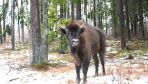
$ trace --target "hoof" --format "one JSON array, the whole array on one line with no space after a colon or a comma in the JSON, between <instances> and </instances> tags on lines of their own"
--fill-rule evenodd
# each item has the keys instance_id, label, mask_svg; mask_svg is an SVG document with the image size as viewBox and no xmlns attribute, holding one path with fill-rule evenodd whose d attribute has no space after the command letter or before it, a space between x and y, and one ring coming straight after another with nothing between
<instances>
[{"instance_id":1,"label":"hoof","mask_svg":"<svg viewBox=\"0 0 148 84\"><path fill-rule=\"evenodd\" d=\"M98 73L95 73L94 77L100 76L98 74Z\"/></svg>"},{"instance_id":2,"label":"hoof","mask_svg":"<svg viewBox=\"0 0 148 84\"><path fill-rule=\"evenodd\" d=\"M76 83L79 84L80 84L80 79L76 79Z\"/></svg>"},{"instance_id":3,"label":"hoof","mask_svg":"<svg viewBox=\"0 0 148 84\"><path fill-rule=\"evenodd\" d=\"M83 80L83 84L87 84L87 80Z\"/></svg>"},{"instance_id":4,"label":"hoof","mask_svg":"<svg viewBox=\"0 0 148 84\"><path fill-rule=\"evenodd\" d=\"M92 77L98 77L100 75L95 75Z\"/></svg>"},{"instance_id":5,"label":"hoof","mask_svg":"<svg viewBox=\"0 0 148 84\"><path fill-rule=\"evenodd\" d=\"M104 76L107 74L104 72L103 75Z\"/></svg>"}]
</instances>

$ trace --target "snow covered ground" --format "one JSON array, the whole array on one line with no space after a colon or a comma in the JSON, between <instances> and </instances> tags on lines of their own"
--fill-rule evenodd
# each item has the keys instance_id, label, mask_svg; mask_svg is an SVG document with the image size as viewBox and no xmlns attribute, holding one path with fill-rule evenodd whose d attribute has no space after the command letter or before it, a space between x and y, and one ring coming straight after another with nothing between
<instances>
[{"instance_id":1,"label":"snow covered ground","mask_svg":"<svg viewBox=\"0 0 148 84\"><path fill-rule=\"evenodd\" d=\"M0 49L0 84L75 84L76 75L75 74L75 69L73 63L71 63L65 62L64 66L53 67L49 67L49 68L45 70L41 70L35 69L34 68L30 66L30 49L26 49L18 50L13 51L8 49L9 50L5 50L1 48ZM106 71L107 75L102 77L101 66L99 68L99 75L98 77L94 77L94 68L93 63L91 63L89 68L88 75L87 84L148 84L148 56L144 56L146 57L135 57L134 59L130 60L126 60L123 58L106 59ZM49 54L49 59L53 58L55 59L61 56L62 55L56 54ZM81 71L81 80L83 77L83 75ZM82 84L82 80L81 83Z\"/></svg>"}]
</instances>

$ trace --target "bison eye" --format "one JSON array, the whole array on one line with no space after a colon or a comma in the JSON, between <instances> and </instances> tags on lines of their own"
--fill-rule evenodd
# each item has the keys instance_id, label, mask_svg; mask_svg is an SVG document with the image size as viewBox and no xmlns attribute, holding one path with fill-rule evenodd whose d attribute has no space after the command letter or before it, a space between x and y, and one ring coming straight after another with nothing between
<instances>
[{"instance_id":1,"label":"bison eye","mask_svg":"<svg viewBox=\"0 0 148 84\"><path fill-rule=\"evenodd\" d=\"M83 28L82 28L80 29L80 33L82 33L86 30Z\"/></svg>"}]
</instances>

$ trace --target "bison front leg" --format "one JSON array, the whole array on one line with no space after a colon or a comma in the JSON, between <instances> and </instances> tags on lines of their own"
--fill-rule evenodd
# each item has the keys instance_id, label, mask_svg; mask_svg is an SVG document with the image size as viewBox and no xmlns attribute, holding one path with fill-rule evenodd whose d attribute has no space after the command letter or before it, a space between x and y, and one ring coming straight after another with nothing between
<instances>
[{"instance_id":1,"label":"bison front leg","mask_svg":"<svg viewBox=\"0 0 148 84\"><path fill-rule=\"evenodd\" d=\"M80 82L80 73L81 65L76 65L75 63L76 72L76 76L77 74L76 79L77 84L81 83Z\"/></svg>"},{"instance_id":2,"label":"bison front leg","mask_svg":"<svg viewBox=\"0 0 148 84\"><path fill-rule=\"evenodd\" d=\"M84 60L82 66L83 78L83 83L85 84L87 80L87 74L90 61L91 60L86 59L88 60Z\"/></svg>"}]
</instances>

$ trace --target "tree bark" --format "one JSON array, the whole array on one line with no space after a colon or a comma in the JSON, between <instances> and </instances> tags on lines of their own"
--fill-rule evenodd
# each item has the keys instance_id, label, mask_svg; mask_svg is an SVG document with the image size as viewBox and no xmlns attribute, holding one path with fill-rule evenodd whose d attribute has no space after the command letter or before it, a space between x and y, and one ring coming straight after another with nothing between
<instances>
[{"instance_id":1,"label":"tree bark","mask_svg":"<svg viewBox=\"0 0 148 84\"><path fill-rule=\"evenodd\" d=\"M12 11L11 22L11 26L12 30L11 33L11 40L12 46L12 50L15 50L15 17L14 19L15 15L14 17L15 8L15 4L14 0L13 0L12 5Z\"/></svg>"},{"instance_id":2,"label":"tree bark","mask_svg":"<svg viewBox=\"0 0 148 84\"><path fill-rule=\"evenodd\" d=\"M64 11L63 6L64 8L63 4L60 4L60 18L64 18Z\"/></svg>"},{"instance_id":3,"label":"tree bark","mask_svg":"<svg viewBox=\"0 0 148 84\"><path fill-rule=\"evenodd\" d=\"M70 12L69 14L70 10L70 1L68 0L67 3L67 11L66 9L67 13L67 18L66 16L67 19L70 18Z\"/></svg>"},{"instance_id":4,"label":"tree bark","mask_svg":"<svg viewBox=\"0 0 148 84\"><path fill-rule=\"evenodd\" d=\"M24 19L22 19L21 23L22 35L22 42L24 42Z\"/></svg>"},{"instance_id":5,"label":"tree bark","mask_svg":"<svg viewBox=\"0 0 148 84\"><path fill-rule=\"evenodd\" d=\"M136 1L134 0L132 0L133 7L134 7L132 15L133 17L134 15L133 19L133 23L134 35L136 38L137 34L137 21L138 17L136 11L137 11L136 6Z\"/></svg>"},{"instance_id":6,"label":"tree bark","mask_svg":"<svg viewBox=\"0 0 148 84\"><path fill-rule=\"evenodd\" d=\"M39 4L39 0L30 0L31 4L31 19L32 25L31 23L32 35L32 54L33 52L32 60L31 64L40 64L47 63L48 61L48 0L42 0L42 14L44 14L42 20L43 18L43 29L41 33L40 24L40 17Z\"/></svg>"},{"instance_id":7,"label":"tree bark","mask_svg":"<svg viewBox=\"0 0 148 84\"><path fill-rule=\"evenodd\" d=\"M41 48L42 50L41 43L41 36L40 27L39 12L38 0L30 0L31 4L31 19L32 25L31 23L32 37L32 54L33 52L32 60L31 64L40 64L44 62L41 60L42 55Z\"/></svg>"},{"instance_id":8,"label":"tree bark","mask_svg":"<svg viewBox=\"0 0 148 84\"><path fill-rule=\"evenodd\" d=\"M124 10L123 5L123 0L120 0L119 3L119 12L120 20L119 18L120 22L121 34L121 48L124 49L126 48L126 39L125 32L126 34L125 30L126 32L125 23L124 15L123 8Z\"/></svg>"},{"instance_id":9,"label":"tree bark","mask_svg":"<svg viewBox=\"0 0 148 84\"><path fill-rule=\"evenodd\" d=\"M20 15L19 12L20 14L19 9L19 5L18 8L18 31L19 41L20 43Z\"/></svg>"},{"instance_id":10,"label":"tree bark","mask_svg":"<svg viewBox=\"0 0 148 84\"><path fill-rule=\"evenodd\" d=\"M93 13L94 17L93 15L94 19L94 26L96 26L96 0L93 0L94 4L93 6L94 14Z\"/></svg>"},{"instance_id":11,"label":"tree bark","mask_svg":"<svg viewBox=\"0 0 148 84\"><path fill-rule=\"evenodd\" d=\"M76 5L76 19L79 20L81 19L81 0L78 0L78 1Z\"/></svg>"},{"instance_id":12,"label":"tree bark","mask_svg":"<svg viewBox=\"0 0 148 84\"><path fill-rule=\"evenodd\" d=\"M21 0L21 5L22 7L21 11L22 9L21 16L21 32L22 30L21 34L22 38L22 42L24 42L24 11L23 0Z\"/></svg>"},{"instance_id":13,"label":"tree bark","mask_svg":"<svg viewBox=\"0 0 148 84\"><path fill-rule=\"evenodd\" d=\"M99 12L103 10L101 9L102 7L101 0L97 0L97 15L98 20L97 24L98 22L97 26L102 29L103 29L103 25L102 20L103 14ZM90 10L91 10L91 9L90 8Z\"/></svg>"},{"instance_id":14,"label":"tree bark","mask_svg":"<svg viewBox=\"0 0 148 84\"><path fill-rule=\"evenodd\" d=\"M43 3L42 7L43 5L43 15L44 13L43 18L43 27L44 25L43 29L42 42L42 56L41 60L43 60L46 64L48 61L48 0L43 0L42 4Z\"/></svg>"},{"instance_id":15,"label":"tree bark","mask_svg":"<svg viewBox=\"0 0 148 84\"><path fill-rule=\"evenodd\" d=\"M126 27L128 35L128 40L131 40L131 31L129 27L129 19L128 6L128 0L124 0L125 4L125 8L126 18Z\"/></svg>"},{"instance_id":16,"label":"tree bark","mask_svg":"<svg viewBox=\"0 0 148 84\"><path fill-rule=\"evenodd\" d=\"M88 0L84 0L84 14L86 17L85 19L87 23L87 1Z\"/></svg>"},{"instance_id":17,"label":"tree bark","mask_svg":"<svg viewBox=\"0 0 148 84\"><path fill-rule=\"evenodd\" d=\"M3 41L2 34L2 30L1 25L2 27L1 23L1 19L2 20L0 15L0 42L2 45Z\"/></svg>"},{"instance_id":18,"label":"tree bark","mask_svg":"<svg viewBox=\"0 0 148 84\"><path fill-rule=\"evenodd\" d=\"M143 4L144 6L143 2L145 1L141 0L139 2L139 18L140 22L139 23L140 33L140 37L144 39L145 36L144 31L143 16Z\"/></svg>"},{"instance_id":19,"label":"tree bark","mask_svg":"<svg viewBox=\"0 0 148 84\"><path fill-rule=\"evenodd\" d=\"M71 0L71 16L73 21L75 17L74 9L74 5L73 0Z\"/></svg>"},{"instance_id":20,"label":"tree bark","mask_svg":"<svg viewBox=\"0 0 148 84\"><path fill-rule=\"evenodd\" d=\"M5 0L3 0L3 31L5 31L5 15L6 17L5 10ZM3 40L2 38L2 44L4 40L5 43L6 39L6 34L2 36Z\"/></svg>"}]
</instances>

